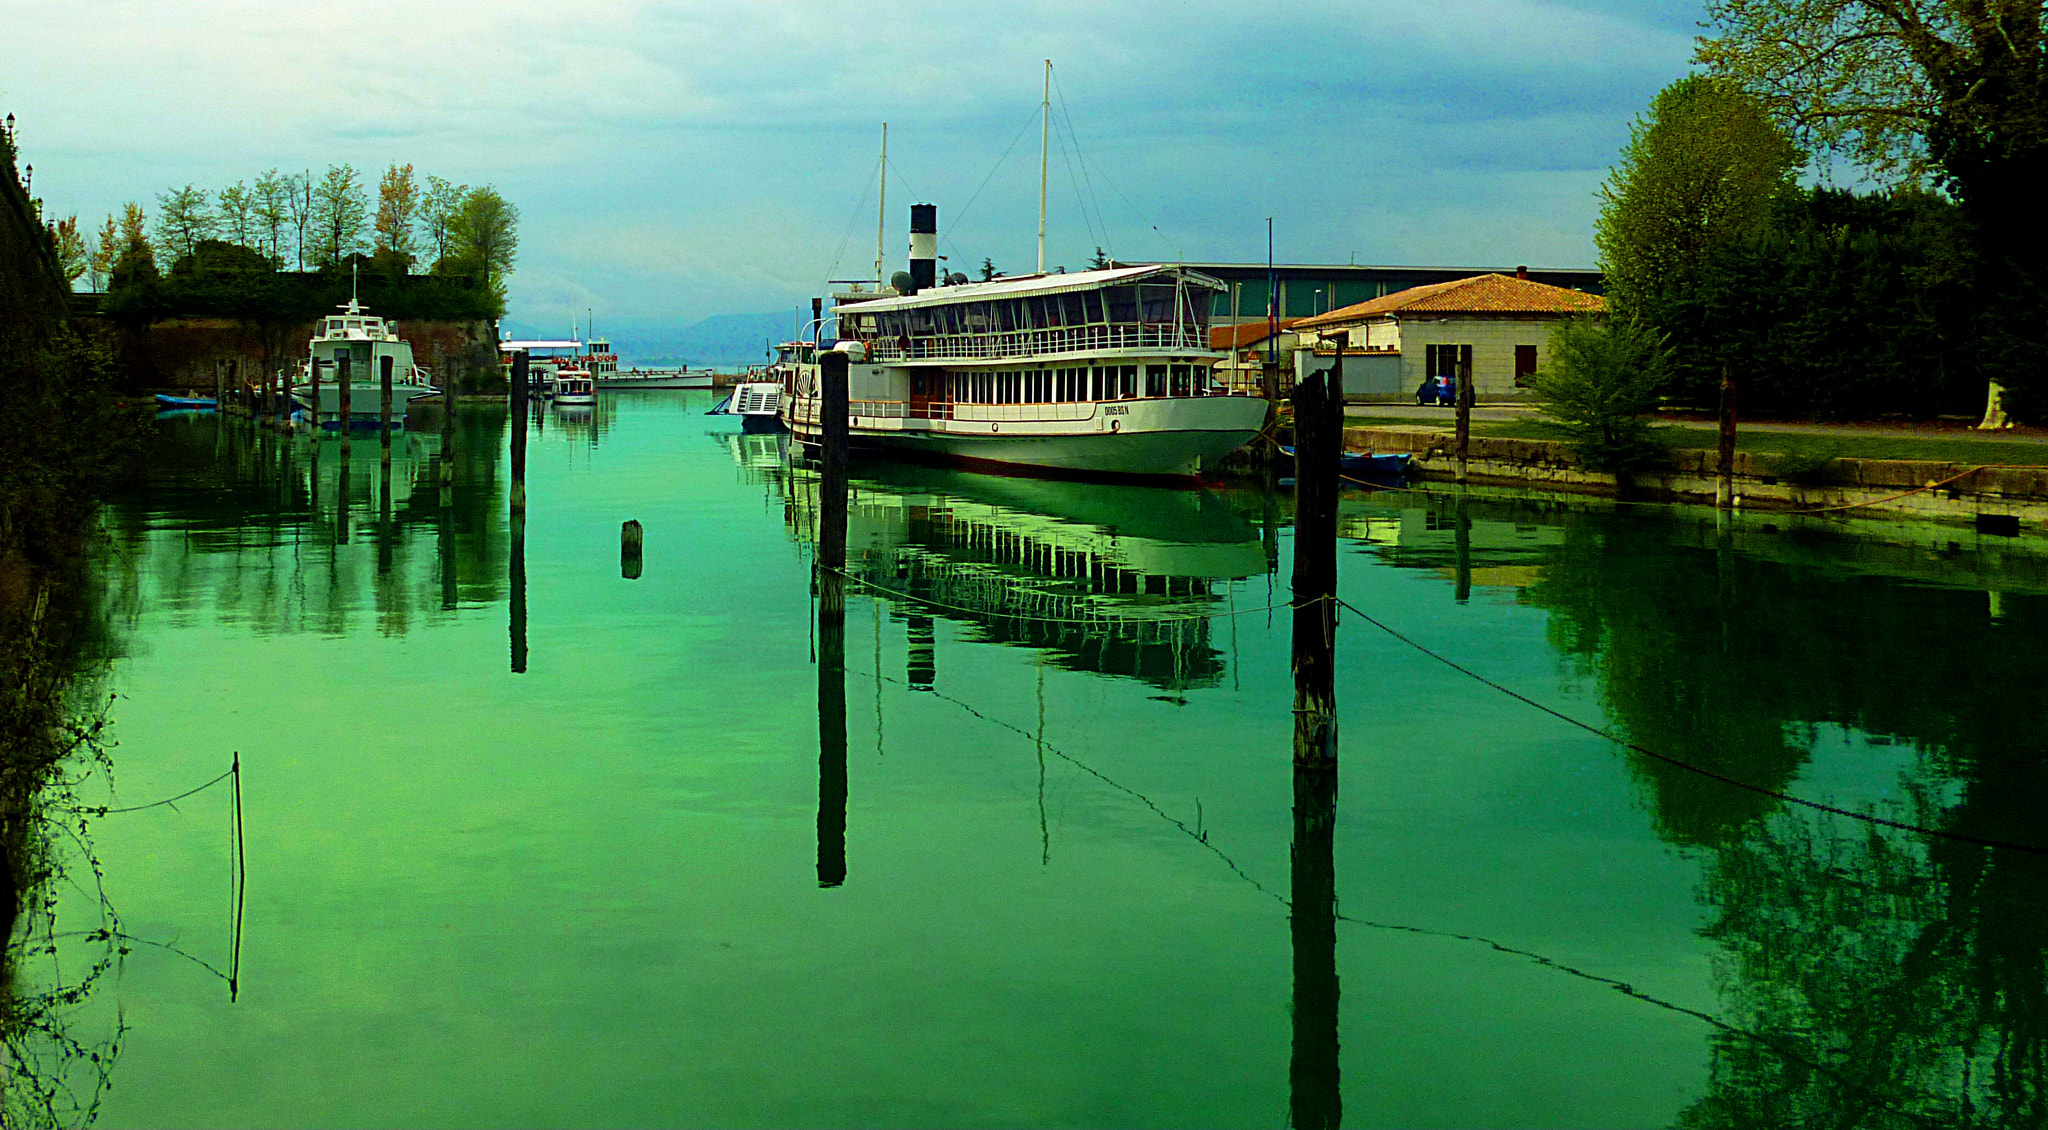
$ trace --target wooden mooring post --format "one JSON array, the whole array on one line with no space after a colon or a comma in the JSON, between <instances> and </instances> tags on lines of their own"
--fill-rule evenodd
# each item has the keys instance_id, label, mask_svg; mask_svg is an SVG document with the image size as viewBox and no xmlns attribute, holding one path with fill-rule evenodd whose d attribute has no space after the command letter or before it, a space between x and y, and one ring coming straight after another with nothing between
<instances>
[{"instance_id":1,"label":"wooden mooring post","mask_svg":"<svg viewBox=\"0 0 2048 1130\"><path fill-rule=\"evenodd\" d=\"M1732 507L1734 498L1733 482L1735 453L1737 437L1737 390L1736 379L1728 368L1724 367L1721 380L1718 425L1716 507L1724 510Z\"/></svg>"},{"instance_id":2,"label":"wooden mooring post","mask_svg":"<svg viewBox=\"0 0 2048 1130\"><path fill-rule=\"evenodd\" d=\"M818 621L819 803L817 822L817 881L822 888L843 885L847 872L845 841L848 788L846 740L845 659L845 579L848 491L848 356L835 350L820 355L821 401L821 471L816 574Z\"/></svg>"},{"instance_id":3,"label":"wooden mooring post","mask_svg":"<svg viewBox=\"0 0 2048 1130\"><path fill-rule=\"evenodd\" d=\"M1290 931L1293 963L1293 1027L1290 1066L1290 1125L1297 1128L1336 1128L1341 1122L1334 876L1334 827L1337 793L1338 746L1334 696L1334 644L1337 579L1336 531L1342 440L1342 341L1329 370L1304 373L1294 390L1296 469L1292 663L1295 682L1293 763L1294 835L1291 857Z\"/></svg>"},{"instance_id":4,"label":"wooden mooring post","mask_svg":"<svg viewBox=\"0 0 2048 1130\"><path fill-rule=\"evenodd\" d=\"M392 456L393 386L395 359L389 355L380 358L380 464L388 471Z\"/></svg>"},{"instance_id":5,"label":"wooden mooring post","mask_svg":"<svg viewBox=\"0 0 2048 1130\"><path fill-rule=\"evenodd\" d=\"M459 375L453 366L448 366L443 391L442 439L438 475L441 492L441 506L452 506L452 487L454 479L453 463L456 445L457 405L459 398Z\"/></svg>"},{"instance_id":6,"label":"wooden mooring post","mask_svg":"<svg viewBox=\"0 0 2048 1130\"><path fill-rule=\"evenodd\" d=\"M528 406L530 374L530 359L527 350L518 350L513 355L510 397L510 468L511 472L510 505L513 514L522 515L526 507L526 463L527 433L530 426Z\"/></svg>"},{"instance_id":7,"label":"wooden mooring post","mask_svg":"<svg viewBox=\"0 0 2048 1130\"><path fill-rule=\"evenodd\" d=\"M1476 398L1473 386L1473 373L1472 346L1462 346L1460 352L1455 400L1455 452L1456 458L1455 481L1460 484L1467 483L1470 430L1470 413Z\"/></svg>"},{"instance_id":8,"label":"wooden mooring post","mask_svg":"<svg viewBox=\"0 0 2048 1130\"><path fill-rule=\"evenodd\" d=\"M349 533L349 495L352 449L351 436L352 406L350 393L353 382L352 358L345 354L337 358L338 431L340 464L338 471L336 491L336 529L338 542L346 544Z\"/></svg>"},{"instance_id":9,"label":"wooden mooring post","mask_svg":"<svg viewBox=\"0 0 2048 1130\"><path fill-rule=\"evenodd\" d=\"M641 577L643 568L644 530L639 520L628 520L621 524L621 575L623 579L636 580Z\"/></svg>"}]
</instances>

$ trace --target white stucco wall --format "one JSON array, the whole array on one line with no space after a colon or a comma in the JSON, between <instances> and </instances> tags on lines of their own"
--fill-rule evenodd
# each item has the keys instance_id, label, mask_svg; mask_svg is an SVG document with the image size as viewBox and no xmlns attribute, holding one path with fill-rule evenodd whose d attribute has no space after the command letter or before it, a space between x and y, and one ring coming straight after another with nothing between
<instances>
[{"instance_id":1,"label":"white stucco wall","mask_svg":"<svg viewBox=\"0 0 2048 1130\"><path fill-rule=\"evenodd\" d=\"M1411 393L1424 381L1429 345L1471 345L1473 349L1473 379L1475 400L1530 400L1530 392L1514 387L1516 346L1536 345L1538 369L1548 363L1548 334L1557 319L1545 317L1495 318L1463 317L1427 318L1405 317L1398 320L1404 387Z\"/></svg>"}]
</instances>

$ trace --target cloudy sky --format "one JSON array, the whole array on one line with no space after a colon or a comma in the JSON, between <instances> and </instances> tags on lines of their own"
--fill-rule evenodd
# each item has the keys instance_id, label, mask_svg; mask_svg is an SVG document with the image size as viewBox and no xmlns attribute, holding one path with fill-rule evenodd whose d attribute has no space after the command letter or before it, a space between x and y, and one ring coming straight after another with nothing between
<instances>
[{"instance_id":1,"label":"cloudy sky","mask_svg":"<svg viewBox=\"0 0 2048 1130\"><path fill-rule=\"evenodd\" d=\"M563 6L522 0L328 3L0 1L11 44L0 109L15 113L38 196L91 226L117 206L187 182L209 189L262 172L351 162L370 179L392 162L504 192L524 215L510 323L555 328L589 307L622 338L721 314L791 309L831 279L871 275L875 251L875 172L880 123L889 122L888 272L901 267L909 202L935 201L950 267L1028 270L1034 263L1041 60L1054 60L1056 115L1071 121L1071 141L1052 146L1048 263L1080 266L1098 244L1126 259L1263 260L1269 215L1282 261L1591 266L1594 193L1636 113L1687 66L1699 0L1366 0L1349 4L1191 3L670 3L597 0Z\"/></svg>"}]
</instances>

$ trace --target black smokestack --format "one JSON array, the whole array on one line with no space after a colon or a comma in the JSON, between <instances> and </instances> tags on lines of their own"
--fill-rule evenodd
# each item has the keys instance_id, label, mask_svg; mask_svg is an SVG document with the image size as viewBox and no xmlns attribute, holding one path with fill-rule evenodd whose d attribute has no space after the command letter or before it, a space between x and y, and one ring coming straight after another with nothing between
<instances>
[{"instance_id":1,"label":"black smokestack","mask_svg":"<svg viewBox=\"0 0 2048 1130\"><path fill-rule=\"evenodd\" d=\"M913 286L919 291L935 285L937 246L936 205L928 203L915 203L910 208L910 236L909 267Z\"/></svg>"}]
</instances>

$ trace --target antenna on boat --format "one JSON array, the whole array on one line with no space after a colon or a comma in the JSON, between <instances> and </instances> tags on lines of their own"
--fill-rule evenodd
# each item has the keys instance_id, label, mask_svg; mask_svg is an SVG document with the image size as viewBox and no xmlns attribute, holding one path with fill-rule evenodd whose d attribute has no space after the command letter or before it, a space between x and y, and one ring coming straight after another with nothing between
<instances>
[{"instance_id":1,"label":"antenna on boat","mask_svg":"<svg viewBox=\"0 0 2048 1130\"><path fill-rule=\"evenodd\" d=\"M1041 161L1041 191L1040 195L1037 248L1037 274L1045 274L1045 248L1049 121L1049 100L1052 65L1048 58L1045 62L1044 92L1042 100Z\"/></svg>"},{"instance_id":2,"label":"antenna on boat","mask_svg":"<svg viewBox=\"0 0 2048 1130\"><path fill-rule=\"evenodd\" d=\"M883 274L885 251L886 193L887 122L882 122L879 188L880 192L878 210L877 239L877 254L875 264L875 274L878 290L886 283Z\"/></svg>"},{"instance_id":3,"label":"antenna on boat","mask_svg":"<svg viewBox=\"0 0 2048 1130\"><path fill-rule=\"evenodd\" d=\"M358 305L358 283L359 263L351 262L351 309Z\"/></svg>"}]
</instances>

